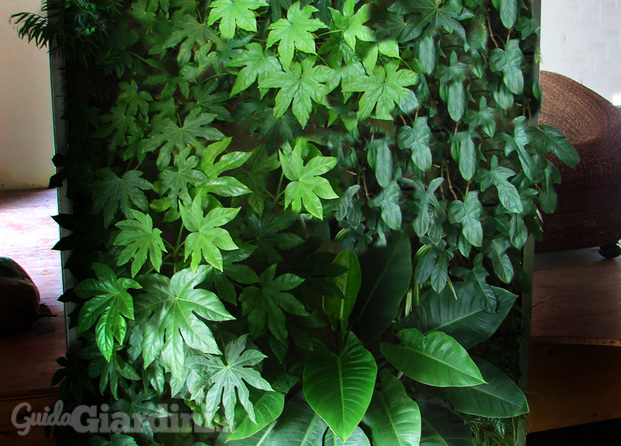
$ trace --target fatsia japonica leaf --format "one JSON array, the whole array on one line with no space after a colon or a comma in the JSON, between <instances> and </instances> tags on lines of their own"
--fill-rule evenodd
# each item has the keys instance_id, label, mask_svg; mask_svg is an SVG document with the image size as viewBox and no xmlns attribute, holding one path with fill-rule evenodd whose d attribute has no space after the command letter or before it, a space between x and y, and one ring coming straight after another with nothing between
<instances>
[{"instance_id":1,"label":"fatsia japonica leaf","mask_svg":"<svg viewBox=\"0 0 621 446\"><path fill-rule=\"evenodd\" d=\"M254 407L249 397L249 386L264 391L274 391L271 386L253 366L258 365L266 356L258 350L246 347L248 335L243 335L227 344L224 353L224 358L211 355L201 356L194 356L192 367L198 369L199 373L204 379L200 391L205 392L204 401L207 410L206 415L208 424L210 424L219 407L224 407L224 416L230 425L235 425L235 406L238 400L246 411L250 420L255 420Z\"/></svg>"},{"instance_id":2,"label":"fatsia japonica leaf","mask_svg":"<svg viewBox=\"0 0 621 446\"><path fill-rule=\"evenodd\" d=\"M294 62L285 67L285 71L274 72L259 81L259 88L277 88L278 92L275 97L274 118L280 118L290 108L302 127L306 126L311 115L313 102L327 106L326 95L330 92L325 83L330 79L332 70L324 65L315 65L315 57L307 57L300 63Z\"/></svg>"},{"instance_id":3,"label":"fatsia japonica leaf","mask_svg":"<svg viewBox=\"0 0 621 446\"><path fill-rule=\"evenodd\" d=\"M321 20L312 17L313 13L319 11L315 7L308 5L302 7L300 3L296 2L287 10L287 18L282 18L269 26L270 31L267 38L267 47L269 48L278 42L278 52L283 66L287 67L291 64L295 50L310 54L316 54L314 31L327 27Z\"/></svg>"},{"instance_id":4,"label":"fatsia japonica leaf","mask_svg":"<svg viewBox=\"0 0 621 446\"><path fill-rule=\"evenodd\" d=\"M371 17L372 4L363 4L354 14L355 0L346 0L343 6L343 12L330 8L333 20L334 27L341 32L344 40L351 49L356 50L356 40L367 42L371 42L375 40L375 34L372 29L364 25Z\"/></svg>"},{"instance_id":5,"label":"fatsia japonica leaf","mask_svg":"<svg viewBox=\"0 0 621 446\"><path fill-rule=\"evenodd\" d=\"M463 38L465 38L465 30L458 20L458 14L453 8L452 2L445 2L434 0L421 0L416 2L412 2L406 6L409 12L417 13L418 16L415 22L418 29L429 25L434 29L442 27L449 33L455 32Z\"/></svg>"},{"instance_id":6,"label":"fatsia japonica leaf","mask_svg":"<svg viewBox=\"0 0 621 446\"><path fill-rule=\"evenodd\" d=\"M232 138L229 137L209 145L201 151L199 169L207 175L207 180L198 186L202 193L210 193L227 197L238 197L249 193L252 191L237 178L233 176L221 176L222 173L228 171L236 169L244 165L252 155L252 153L239 151L231 152L226 153L218 158L218 156L228 148L231 142Z\"/></svg>"},{"instance_id":7,"label":"fatsia japonica leaf","mask_svg":"<svg viewBox=\"0 0 621 446\"><path fill-rule=\"evenodd\" d=\"M479 370L464 348L454 339L444 333L437 331L424 335L415 328L411 328L398 331L397 336L404 344L397 344L386 342L381 344L381 351L391 364L410 378L427 385L438 387L466 387L481 384L485 382Z\"/></svg>"},{"instance_id":8,"label":"fatsia japonica leaf","mask_svg":"<svg viewBox=\"0 0 621 446\"><path fill-rule=\"evenodd\" d=\"M225 137L219 130L209 125L216 119L214 114L206 113L202 112L200 108L195 108L185 117L182 126L168 117L154 127L152 131L152 135L148 143L151 148L155 149L159 149L157 164L160 169L169 165L172 153L175 148L181 150L185 149L188 146L198 146L203 141L216 141Z\"/></svg>"},{"instance_id":9,"label":"fatsia japonica leaf","mask_svg":"<svg viewBox=\"0 0 621 446\"><path fill-rule=\"evenodd\" d=\"M193 50L196 46L201 47L206 45L209 41L213 40L216 36L205 21L198 21L195 17L190 14L186 14L177 20L172 21L173 27L172 32L163 47L165 49L175 47L180 44L177 59L179 66L184 66L189 62L193 54Z\"/></svg>"},{"instance_id":10,"label":"fatsia japonica leaf","mask_svg":"<svg viewBox=\"0 0 621 446\"><path fill-rule=\"evenodd\" d=\"M226 309L218 297L210 291L196 287L204 281L208 272L206 266L200 265L195 272L188 268L177 272L171 278L158 274L145 275L141 280L145 293L137 297L136 304L139 308L141 320L147 320L144 324L143 352L144 368L148 367L158 356L175 378L183 381L185 374L186 346L207 354L221 354L212 332L202 319L219 322L234 319Z\"/></svg>"},{"instance_id":11,"label":"fatsia japonica leaf","mask_svg":"<svg viewBox=\"0 0 621 446\"><path fill-rule=\"evenodd\" d=\"M133 258L131 269L132 276L135 277L145 263L148 258L151 265L158 273L162 264L162 252L166 251L161 235L162 231L158 228L154 228L151 216L135 210L130 210L134 219L122 220L115 225L121 230L114 241L114 245L126 246L119 256L118 265L123 265Z\"/></svg>"},{"instance_id":12,"label":"fatsia japonica leaf","mask_svg":"<svg viewBox=\"0 0 621 446\"><path fill-rule=\"evenodd\" d=\"M209 5L209 10L208 25L213 25L216 21L220 21L219 29L222 36L227 39L234 39L236 28L256 33L257 29L256 17L254 11L269 4L263 0L216 0Z\"/></svg>"},{"instance_id":13,"label":"fatsia japonica leaf","mask_svg":"<svg viewBox=\"0 0 621 446\"><path fill-rule=\"evenodd\" d=\"M165 168L160 174L160 194L164 196L168 196L170 206L177 210L179 200L185 203L190 203L192 199L189 192L191 187L204 183L207 179L206 175L201 171L195 168L199 166L199 158L191 154L191 148L187 147L174 157L174 166Z\"/></svg>"},{"instance_id":14,"label":"fatsia japonica leaf","mask_svg":"<svg viewBox=\"0 0 621 446\"><path fill-rule=\"evenodd\" d=\"M319 219L323 219L323 205L320 199L334 199L338 198L329 181L321 176L336 166L338 160L334 157L316 156L312 158L305 165L302 157L303 141L301 139L290 152L279 151L279 156L284 175L290 182L285 189L285 207L290 207L296 212L300 212L303 206L310 214Z\"/></svg>"},{"instance_id":15,"label":"fatsia japonica leaf","mask_svg":"<svg viewBox=\"0 0 621 446\"><path fill-rule=\"evenodd\" d=\"M287 339L286 318L284 312L299 316L309 316L303 304L292 294L288 292L302 284L304 279L289 273L276 276L276 263L267 269L260 277L259 287L252 286L244 288L239 298L242 303L243 314L247 315L250 333L255 337L262 335L266 326L275 338L282 342Z\"/></svg>"},{"instance_id":16,"label":"fatsia japonica leaf","mask_svg":"<svg viewBox=\"0 0 621 446\"><path fill-rule=\"evenodd\" d=\"M127 291L131 289L140 289L141 285L132 279L124 278L118 278L110 267L102 263L94 263L93 268L97 278L86 279L78 284L75 289L75 293L80 297L87 300L80 311L77 328L79 332L84 332L96 324L95 333L95 338L98 348L108 362L113 352L115 338L119 344L123 344L127 328L127 319L134 320L134 304L132 295Z\"/></svg>"},{"instance_id":17,"label":"fatsia japonica leaf","mask_svg":"<svg viewBox=\"0 0 621 446\"><path fill-rule=\"evenodd\" d=\"M309 404L321 417L343 442L351 435L362 419L370 403L377 374L377 365L373 356L362 344L353 333L349 332L346 337L343 350L338 356L322 345L307 353L303 377L303 391Z\"/></svg>"},{"instance_id":18,"label":"fatsia japonica leaf","mask_svg":"<svg viewBox=\"0 0 621 446\"><path fill-rule=\"evenodd\" d=\"M228 66L241 68L236 78L235 83L231 91L231 95L234 95L249 88L256 80L260 86L264 82L270 79L271 75L281 71L281 65L278 58L264 51L260 44L255 42L248 43L240 55L229 61Z\"/></svg>"},{"instance_id":19,"label":"fatsia japonica leaf","mask_svg":"<svg viewBox=\"0 0 621 446\"><path fill-rule=\"evenodd\" d=\"M398 446L418 446L421 438L421 415L417 403L410 398L400 380L390 374L387 369L382 369L380 374L381 382L381 390L375 390L371 403L362 421L370 428L373 442L377 445L384 444Z\"/></svg>"},{"instance_id":20,"label":"fatsia japonica leaf","mask_svg":"<svg viewBox=\"0 0 621 446\"><path fill-rule=\"evenodd\" d=\"M364 76L346 83L343 87L343 92L363 92L359 102L358 119L362 119L370 117L374 110L376 119L393 120L392 111L406 98L411 94L411 90L405 87L416 85L419 81L419 74L413 71L406 69L399 69L399 63L396 61L391 61L384 66L379 66L375 68L370 76Z\"/></svg>"},{"instance_id":21,"label":"fatsia japonica leaf","mask_svg":"<svg viewBox=\"0 0 621 446\"><path fill-rule=\"evenodd\" d=\"M233 220L241 208L231 208L217 207L211 210L205 215L203 209L201 196L199 194L193 201L190 207L180 204L179 208L183 223L190 233L185 240L185 260L191 256L191 268L195 272L202 259L206 260L209 264L221 271L223 270L223 263L221 250L234 250L238 248L227 230L221 227Z\"/></svg>"},{"instance_id":22,"label":"fatsia japonica leaf","mask_svg":"<svg viewBox=\"0 0 621 446\"><path fill-rule=\"evenodd\" d=\"M132 217L131 213L132 205L141 210L146 210L148 206L148 202L144 190L151 190L153 187L150 182L142 178L142 172L135 170L126 171L121 178L111 168L103 168L97 171L98 181L94 182L93 189L94 196L93 203L93 213L103 212L103 217L104 225L108 226L112 221L119 209L127 219Z\"/></svg>"}]
</instances>

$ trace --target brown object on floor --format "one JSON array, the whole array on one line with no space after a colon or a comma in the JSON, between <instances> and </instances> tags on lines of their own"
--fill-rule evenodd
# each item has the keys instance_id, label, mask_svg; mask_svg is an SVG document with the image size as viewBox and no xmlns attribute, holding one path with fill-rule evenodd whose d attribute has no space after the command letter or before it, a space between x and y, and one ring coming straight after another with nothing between
<instances>
[{"instance_id":1,"label":"brown object on floor","mask_svg":"<svg viewBox=\"0 0 621 446\"><path fill-rule=\"evenodd\" d=\"M538 123L554 126L564 133L580 156L580 162L575 169L570 168L553 157L548 158L561 172L562 184L555 186L558 196L557 212L543 215L544 240L536 244L536 252L547 252L578 249L615 244L621 237L621 110L596 93L571 79L556 73L541 71L540 78L543 99ZM606 257L619 255L619 249L613 252Z\"/></svg>"},{"instance_id":2,"label":"brown object on floor","mask_svg":"<svg viewBox=\"0 0 621 446\"><path fill-rule=\"evenodd\" d=\"M621 258L605 259L598 255L597 248L535 255L533 281L533 300L531 338L531 349L529 362L528 397L531 411L529 432L535 432L612 419L621 418L621 303Z\"/></svg>"}]
</instances>

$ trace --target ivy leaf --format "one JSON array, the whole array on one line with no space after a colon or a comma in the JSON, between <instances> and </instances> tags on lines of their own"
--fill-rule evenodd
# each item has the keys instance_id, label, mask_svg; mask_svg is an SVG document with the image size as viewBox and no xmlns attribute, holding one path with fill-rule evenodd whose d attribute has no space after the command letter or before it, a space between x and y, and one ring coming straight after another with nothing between
<instances>
[{"instance_id":1,"label":"ivy leaf","mask_svg":"<svg viewBox=\"0 0 621 446\"><path fill-rule=\"evenodd\" d=\"M148 143L150 149L160 149L157 161L158 168L161 169L169 165L172 153L175 148L181 150L185 149L188 146L198 146L202 140L212 141L216 141L225 137L217 128L209 126L215 118L215 115L202 112L200 108L196 108L189 113L185 118L182 126L176 125L178 124L168 117L154 127L151 138Z\"/></svg>"},{"instance_id":2,"label":"ivy leaf","mask_svg":"<svg viewBox=\"0 0 621 446\"><path fill-rule=\"evenodd\" d=\"M235 425L235 413L234 409L238 399L248 414L250 420L255 421L254 407L249 397L248 385L260 390L273 391L271 385L252 367L260 363L266 356L258 350L245 348L248 337L247 333L226 345L224 355L224 362L220 357L210 356L194 357L193 367L198 367L207 379L206 385L209 389L205 398L207 424L210 424L219 407L223 406L226 419L230 425Z\"/></svg>"},{"instance_id":3,"label":"ivy leaf","mask_svg":"<svg viewBox=\"0 0 621 446\"><path fill-rule=\"evenodd\" d=\"M131 204L135 205L138 209L145 210L148 208L148 202L144 190L151 190L153 187L151 183L141 177L143 173L137 170L128 171L120 178L111 168L103 168L95 172L100 179L94 183L93 188L94 195L93 204L93 212L98 213L103 211L103 220L106 227L110 224L119 209L127 218L131 218Z\"/></svg>"},{"instance_id":4,"label":"ivy leaf","mask_svg":"<svg viewBox=\"0 0 621 446\"><path fill-rule=\"evenodd\" d=\"M490 54L490 69L495 72L503 72L503 82L512 94L521 94L523 90L524 84L523 72L521 67L523 56L522 52L520 48L518 39L512 39L507 44L504 50L500 48L495 48Z\"/></svg>"},{"instance_id":5,"label":"ivy leaf","mask_svg":"<svg viewBox=\"0 0 621 446\"><path fill-rule=\"evenodd\" d=\"M275 88L279 89L275 99L274 118L278 118L284 115L290 105L293 113L301 125L305 127L309 119L312 109L312 101L327 106L326 96L330 91L325 84L330 78L332 70L324 65L315 65L314 57L307 57L300 63L294 62L287 66L284 72L275 72L258 83L260 88Z\"/></svg>"},{"instance_id":6,"label":"ivy leaf","mask_svg":"<svg viewBox=\"0 0 621 446\"><path fill-rule=\"evenodd\" d=\"M414 123L414 127L406 126L399 127L398 138L399 148L411 150L411 158L415 166L419 169L424 172L430 169L432 165L432 155L429 143L430 143L432 135L430 128L428 126L427 117L417 117Z\"/></svg>"},{"instance_id":7,"label":"ivy leaf","mask_svg":"<svg viewBox=\"0 0 621 446\"><path fill-rule=\"evenodd\" d=\"M372 29L364 25L371 17L372 8L371 4L363 4L354 15L355 0L346 0L343 6L343 13L335 9L330 8L334 24L337 30L342 31L344 41L354 50L356 49L356 40L360 40L366 42L371 42L375 40L375 35Z\"/></svg>"},{"instance_id":8,"label":"ivy leaf","mask_svg":"<svg viewBox=\"0 0 621 446\"><path fill-rule=\"evenodd\" d=\"M474 191L470 191L466 195L463 202L459 200L453 200L449 206L449 221L452 223L460 223L462 226L462 233L468 242L474 246L481 247L483 239L483 231L481 223L481 215L483 212L483 208L478 198L478 192Z\"/></svg>"},{"instance_id":9,"label":"ivy leaf","mask_svg":"<svg viewBox=\"0 0 621 446\"><path fill-rule=\"evenodd\" d=\"M276 263L267 269L260 277L260 287L245 287L239 298L242 303L243 314L247 315L250 331L255 338L263 334L266 325L275 338L282 342L286 341L287 335L284 312L299 316L309 316L303 304L294 297L289 291L299 286L305 279L288 273L276 277Z\"/></svg>"},{"instance_id":10,"label":"ivy leaf","mask_svg":"<svg viewBox=\"0 0 621 446\"><path fill-rule=\"evenodd\" d=\"M259 43L251 42L245 48L243 52L229 62L227 66L236 67L243 67L237 75L235 83L231 91L231 96L247 89L257 80L260 85L271 77L273 74L281 71L281 66L278 59L264 51Z\"/></svg>"},{"instance_id":11,"label":"ivy leaf","mask_svg":"<svg viewBox=\"0 0 621 446\"><path fill-rule=\"evenodd\" d=\"M496 186L500 201L504 208L511 212L520 214L523 210L523 206L521 197L515 185L508 181L508 178L515 176L515 172L505 167L499 166L497 157L494 155L491 161L490 170L481 169L479 182L483 191L491 185Z\"/></svg>"},{"instance_id":12,"label":"ivy leaf","mask_svg":"<svg viewBox=\"0 0 621 446\"><path fill-rule=\"evenodd\" d=\"M263 0L215 0L209 7L210 11L208 19L208 25L213 25L216 21L220 20L220 24L219 29L222 36L226 39L233 39L235 35L236 27L251 32L257 32L257 27L255 14L253 11L264 6L268 6L268 3Z\"/></svg>"},{"instance_id":13,"label":"ivy leaf","mask_svg":"<svg viewBox=\"0 0 621 446\"><path fill-rule=\"evenodd\" d=\"M110 267L101 263L94 263L93 267L97 279L87 279L79 283L75 289L75 294L84 299L89 299L84 305L80 311L77 330L83 333L96 323L95 334L96 343L106 360L110 361L114 346L115 338L119 345L123 343L127 329L126 319L134 320L134 308L133 299L127 289L140 289L141 285L132 279L118 278Z\"/></svg>"},{"instance_id":14,"label":"ivy leaf","mask_svg":"<svg viewBox=\"0 0 621 446\"><path fill-rule=\"evenodd\" d=\"M282 18L269 26L270 31L267 38L267 47L269 48L278 42L278 51L282 63L284 67L288 67L292 62L295 49L308 54L316 54L315 43L315 36L311 33L327 26L321 20L312 18L312 13L319 11L314 7L308 4L302 8L299 2L295 2L287 11L287 18Z\"/></svg>"},{"instance_id":15,"label":"ivy leaf","mask_svg":"<svg viewBox=\"0 0 621 446\"><path fill-rule=\"evenodd\" d=\"M153 228L153 222L151 216L132 209L131 211L133 218L119 222L115 225L122 231L117 236L114 242L114 245L126 246L119 256L118 265L122 265L126 263L133 257L134 259L132 263L131 270L132 277L135 277L146 261L148 256L151 264L158 273L162 264L162 252L166 250L161 235L162 231L157 228Z\"/></svg>"},{"instance_id":16,"label":"ivy leaf","mask_svg":"<svg viewBox=\"0 0 621 446\"><path fill-rule=\"evenodd\" d=\"M164 197L167 193L171 206L176 210L179 199L183 202L189 202L192 200L189 192L189 186L198 185L204 183L207 178L205 174L199 170L195 169L199 163L198 156L190 155L192 149L188 147L174 157L174 168L168 167L163 170L160 175L161 188L160 193Z\"/></svg>"},{"instance_id":17,"label":"ivy leaf","mask_svg":"<svg viewBox=\"0 0 621 446\"><path fill-rule=\"evenodd\" d=\"M232 239L228 231L220 227L233 220L241 208L231 208L217 207L204 215L202 207L202 199L199 194L193 201L190 207L180 204L180 212L184 226L191 232L185 239L185 259L191 256L191 268L195 272L203 258L211 265L220 271L224 270L221 250L234 250L238 248Z\"/></svg>"},{"instance_id":18,"label":"ivy leaf","mask_svg":"<svg viewBox=\"0 0 621 446\"><path fill-rule=\"evenodd\" d=\"M472 137L473 136L468 130L454 134L451 138L451 154L453 158L458 161L460 173L464 179L468 181L472 179L476 171L477 165L477 150Z\"/></svg>"},{"instance_id":19,"label":"ivy leaf","mask_svg":"<svg viewBox=\"0 0 621 446\"><path fill-rule=\"evenodd\" d=\"M549 153L553 154L562 162L566 164L570 167L576 167L579 161L579 156L576 150L568 141L563 133L555 127L547 125L541 125L538 127L532 126L527 128L527 133L539 154L543 155Z\"/></svg>"},{"instance_id":20,"label":"ivy leaf","mask_svg":"<svg viewBox=\"0 0 621 446\"><path fill-rule=\"evenodd\" d=\"M319 219L323 219L323 206L320 199L334 199L338 198L328 180L320 176L335 167L337 163L337 159L333 157L315 156L304 166L302 156L302 141L298 141L293 150L287 153L280 151L279 155L283 172L286 178L291 181L285 188L285 207L291 206L294 211L299 213L303 205L309 213Z\"/></svg>"},{"instance_id":21,"label":"ivy leaf","mask_svg":"<svg viewBox=\"0 0 621 446\"><path fill-rule=\"evenodd\" d=\"M391 61L384 67L379 66L374 69L371 76L364 76L353 80L343 85L343 92L364 92L359 102L358 119L363 119L370 116L374 109L375 109L377 119L393 120L391 113L398 105L412 93L407 87L412 86L418 83L419 77L418 73L405 69L398 69L399 65L398 61Z\"/></svg>"},{"instance_id":22,"label":"ivy leaf","mask_svg":"<svg viewBox=\"0 0 621 446\"><path fill-rule=\"evenodd\" d=\"M221 353L212 332L202 319L219 322L233 319L218 297L210 291L195 287L204 281L208 273L207 267L201 264L196 271L186 268L175 273L171 278L158 274L145 275L141 280L145 293L137 296L137 305L140 309L141 320L147 320L144 324L144 336L142 345L145 370L156 358L160 358L175 379L185 381L186 369L185 361L186 357L185 346L209 354L217 355Z\"/></svg>"}]
</instances>

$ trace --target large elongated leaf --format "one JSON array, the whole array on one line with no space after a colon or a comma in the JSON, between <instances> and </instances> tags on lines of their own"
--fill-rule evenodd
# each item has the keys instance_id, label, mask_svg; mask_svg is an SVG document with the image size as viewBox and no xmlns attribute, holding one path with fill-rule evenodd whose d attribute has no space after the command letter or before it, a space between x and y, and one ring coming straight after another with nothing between
<instances>
[{"instance_id":1,"label":"large elongated leaf","mask_svg":"<svg viewBox=\"0 0 621 446\"><path fill-rule=\"evenodd\" d=\"M323 307L331 323L332 329L337 330L339 323L343 332L347 329L349 317L356 301L361 284L361 271L359 262L355 253L350 250L343 250L335 259L333 263L346 267L347 271L340 275L329 279L329 281L335 284L344 296L323 296Z\"/></svg>"},{"instance_id":2,"label":"large elongated leaf","mask_svg":"<svg viewBox=\"0 0 621 446\"><path fill-rule=\"evenodd\" d=\"M372 401L364 418L364 423L370 427L373 442L377 445L412 446L418 446L421 438L421 419L419 407L407 394L401 382L385 369L381 372L382 386L381 390L374 393Z\"/></svg>"},{"instance_id":3,"label":"large elongated leaf","mask_svg":"<svg viewBox=\"0 0 621 446\"><path fill-rule=\"evenodd\" d=\"M523 392L511 379L495 366L482 359L475 359L476 363L487 383L467 388L458 388L444 389L444 393L456 409L463 413L485 417L502 418L515 417L529 412L527 400Z\"/></svg>"},{"instance_id":4,"label":"large elongated leaf","mask_svg":"<svg viewBox=\"0 0 621 446\"><path fill-rule=\"evenodd\" d=\"M579 161L579 156L576 150L567 140L563 133L556 128L548 125L542 125L538 127L528 127L527 133L539 154L553 153L562 162L571 167L576 167Z\"/></svg>"},{"instance_id":5,"label":"large elongated leaf","mask_svg":"<svg viewBox=\"0 0 621 446\"><path fill-rule=\"evenodd\" d=\"M407 376L424 384L439 387L466 387L481 384L485 382L479 370L464 348L454 339L439 331L433 332L425 336L415 328L398 331L397 336L403 341L403 345L398 345L388 342L381 344L381 351L391 364Z\"/></svg>"},{"instance_id":6,"label":"large elongated leaf","mask_svg":"<svg viewBox=\"0 0 621 446\"><path fill-rule=\"evenodd\" d=\"M326 430L323 441L323 446L372 446L368 438L364 432L360 427L356 427L356 428L350 437L344 442L330 429Z\"/></svg>"},{"instance_id":7,"label":"large elongated leaf","mask_svg":"<svg viewBox=\"0 0 621 446\"><path fill-rule=\"evenodd\" d=\"M272 392L260 392L250 388L250 400L253 406L254 414L254 422L245 410L238 410L239 406L236 407L236 425L233 431L228 433L227 441L241 439L249 437L260 431L275 420L283 411L285 401L284 394L276 391Z\"/></svg>"},{"instance_id":8,"label":"large elongated leaf","mask_svg":"<svg viewBox=\"0 0 621 446\"><path fill-rule=\"evenodd\" d=\"M429 443L423 441L431 437L424 436L421 445L438 446L479 446L474 444L474 440L472 431L465 421L462 415L453 410L447 401L439 398L430 398L426 395L418 399L423 419L423 423L424 429L431 432L433 441ZM442 439L438 439L432 432L436 432Z\"/></svg>"},{"instance_id":9,"label":"large elongated leaf","mask_svg":"<svg viewBox=\"0 0 621 446\"><path fill-rule=\"evenodd\" d=\"M377 372L377 366L372 354L366 350L354 334L350 332L346 338L343 352L339 355L335 355L323 346L318 347L315 351L308 353L303 375L303 389L308 402L315 412L321 416L335 433L345 442L352 433L365 414L371 400Z\"/></svg>"},{"instance_id":10,"label":"large elongated leaf","mask_svg":"<svg viewBox=\"0 0 621 446\"><path fill-rule=\"evenodd\" d=\"M441 331L451 336L467 349L490 337L498 328L509 312L517 296L502 288L492 287L496 295L497 301L497 307L495 312L487 312L485 302L474 292L474 288L463 286L458 282L454 286L457 299L450 288L445 288L441 294L431 291L424 294L419 304L409 316L398 323L398 329L415 328L426 334L436 331Z\"/></svg>"},{"instance_id":11,"label":"large elongated leaf","mask_svg":"<svg viewBox=\"0 0 621 446\"><path fill-rule=\"evenodd\" d=\"M358 316L354 330L364 340L373 340L387 328L397 315L400 304L409 287L412 273L411 248L408 237L402 236L385 247L369 249L360 259L362 278L362 284L354 311Z\"/></svg>"},{"instance_id":12,"label":"large elongated leaf","mask_svg":"<svg viewBox=\"0 0 621 446\"><path fill-rule=\"evenodd\" d=\"M271 446L316 446L322 444L322 439L327 428L325 421L300 397L296 397L287 403L283 413L270 433L266 443L265 444Z\"/></svg>"}]
</instances>

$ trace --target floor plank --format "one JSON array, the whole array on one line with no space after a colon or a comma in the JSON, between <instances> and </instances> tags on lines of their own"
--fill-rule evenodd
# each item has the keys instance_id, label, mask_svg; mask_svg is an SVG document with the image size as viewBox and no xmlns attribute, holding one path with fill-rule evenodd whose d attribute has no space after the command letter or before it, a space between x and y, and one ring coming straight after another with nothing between
<instances>
[{"instance_id":1,"label":"floor plank","mask_svg":"<svg viewBox=\"0 0 621 446\"><path fill-rule=\"evenodd\" d=\"M42 302L50 308L55 317L42 319L33 325L30 330L22 333L0 337L0 397L25 394L49 389L53 373L57 368L56 359L64 355L66 351L66 342L63 304L57 301L62 292L62 278L60 256L58 252L51 249L59 239L58 225L51 217L58 213L56 190L15 191L0 191L0 256L10 257L22 266L31 277L39 289Z\"/></svg>"}]
</instances>

